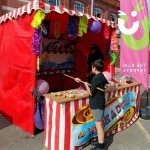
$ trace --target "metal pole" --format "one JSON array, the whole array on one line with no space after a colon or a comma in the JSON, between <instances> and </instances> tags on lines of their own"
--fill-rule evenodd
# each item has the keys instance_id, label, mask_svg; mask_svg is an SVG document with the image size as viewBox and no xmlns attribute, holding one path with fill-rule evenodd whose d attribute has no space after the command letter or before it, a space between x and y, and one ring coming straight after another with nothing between
<instances>
[{"instance_id":1,"label":"metal pole","mask_svg":"<svg viewBox=\"0 0 150 150\"><path fill-rule=\"evenodd\" d=\"M93 16L93 10L94 4L94 0L91 0L91 16Z\"/></svg>"}]
</instances>

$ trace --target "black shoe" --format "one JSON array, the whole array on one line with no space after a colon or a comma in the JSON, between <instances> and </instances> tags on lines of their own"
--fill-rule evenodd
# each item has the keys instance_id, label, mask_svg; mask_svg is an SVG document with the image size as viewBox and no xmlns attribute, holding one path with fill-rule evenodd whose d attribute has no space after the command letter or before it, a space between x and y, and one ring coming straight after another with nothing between
<instances>
[{"instance_id":1,"label":"black shoe","mask_svg":"<svg viewBox=\"0 0 150 150\"><path fill-rule=\"evenodd\" d=\"M98 141L93 141L89 144L94 145L98 145L99 144Z\"/></svg>"},{"instance_id":2,"label":"black shoe","mask_svg":"<svg viewBox=\"0 0 150 150\"><path fill-rule=\"evenodd\" d=\"M106 150L105 147L101 149L97 144L96 146L90 149L91 150Z\"/></svg>"}]
</instances>

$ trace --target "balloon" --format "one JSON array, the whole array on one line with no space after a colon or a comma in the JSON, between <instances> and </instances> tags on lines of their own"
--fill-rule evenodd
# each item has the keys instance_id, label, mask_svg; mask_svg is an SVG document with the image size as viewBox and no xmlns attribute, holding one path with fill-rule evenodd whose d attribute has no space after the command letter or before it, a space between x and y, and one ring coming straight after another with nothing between
<instances>
[{"instance_id":1,"label":"balloon","mask_svg":"<svg viewBox=\"0 0 150 150\"><path fill-rule=\"evenodd\" d=\"M40 101L42 102L37 103L36 111L34 117L34 119L35 127L39 129L44 129L44 101Z\"/></svg>"},{"instance_id":2,"label":"balloon","mask_svg":"<svg viewBox=\"0 0 150 150\"><path fill-rule=\"evenodd\" d=\"M94 33L99 33L101 30L102 26L100 22L98 21L93 21L90 26L90 30Z\"/></svg>"},{"instance_id":3,"label":"balloon","mask_svg":"<svg viewBox=\"0 0 150 150\"><path fill-rule=\"evenodd\" d=\"M41 96L44 94L48 93L49 89L49 85L46 81L42 79L38 79L36 82L36 88L39 93L40 97Z\"/></svg>"},{"instance_id":4,"label":"balloon","mask_svg":"<svg viewBox=\"0 0 150 150\"><path fill-rule=\"evenodd\" d=\"M107 80L107 81L111 81L112 77L110 73L106 71L104 71L103 74Z\"/></svg>"}]
</instances>

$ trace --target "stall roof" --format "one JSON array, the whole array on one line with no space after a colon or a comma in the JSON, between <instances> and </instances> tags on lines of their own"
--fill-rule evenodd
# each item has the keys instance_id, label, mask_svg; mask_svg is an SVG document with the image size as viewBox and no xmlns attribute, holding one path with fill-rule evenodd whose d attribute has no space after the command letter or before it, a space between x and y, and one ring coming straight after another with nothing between
<instances>
[{"instance_id":1,"label":"stall roof","mask_svg":"<svg viewBox=\"0 0 150 150\"><path fill-rule=\"evenodd\" d=\"M111 21L100 18L93 16L83 13L71 10L69 10L65 8L51 5L47 4L37 1L32 1L34 2L31 2L26 5L24 5L24 6L14 10L13 11L6 14L0 17L0 23L6 22L7 19L11 20L15 18L16 19L19 17L17 16L21 16L25 13L26 13L30 14L32 10L36 10L41 9L46 13L51 13L49 12L54 11L62 14L63 13L65 12L72 16L73 15L82 16L84 15L89 19L93 18L95 20L100 20L102 22L108 24L106 25L113 27L111 28L115 28L117 26L116 22Z\"/></svg>"}]
</instances>

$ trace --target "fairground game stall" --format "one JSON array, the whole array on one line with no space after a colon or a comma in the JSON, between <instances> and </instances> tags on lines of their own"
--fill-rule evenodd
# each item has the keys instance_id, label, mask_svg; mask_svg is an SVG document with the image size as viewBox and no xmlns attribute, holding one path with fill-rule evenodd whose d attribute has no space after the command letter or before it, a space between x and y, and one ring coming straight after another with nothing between
<instances>
[{"instance_id":1,"label":"fairground game stall","mask_svg":"<svg viewBox=\"0 0 150 150\"><path fill-rule=\"evenodd\" d=\"M93 44L98 45L102 52L105 58L105 65L104 72L107 77L114 76L115 69L116 53L118 52L118 48L116 32L116 23L114 22L92 16L64 8L50 5L35 1L34 1L1 17L0 18L0 32L2 36L0 42L0 100L0 113L11 122L31 134L35 134L34 129L38 126L35 122L35 112L37 112L37 100L44 95L45 102L44 123L44 144L48 149L55 150L66 150L81 149L90 143L89 142L97 137L97 135L91 112L88 103L88 93L78 84L74 82L73 78L78 77L85 81L86 81L85 75L87 71L87 60L89 53L89 47ZM105 90L106 99L107 103L104 117L105 135L108 136L114 134L127 128L137 119L139 113L140 93L140 83L130 81L126 82L123 78L121 83L115 80L111 81L109 85Z\"/></svg>"}]
</instances>

